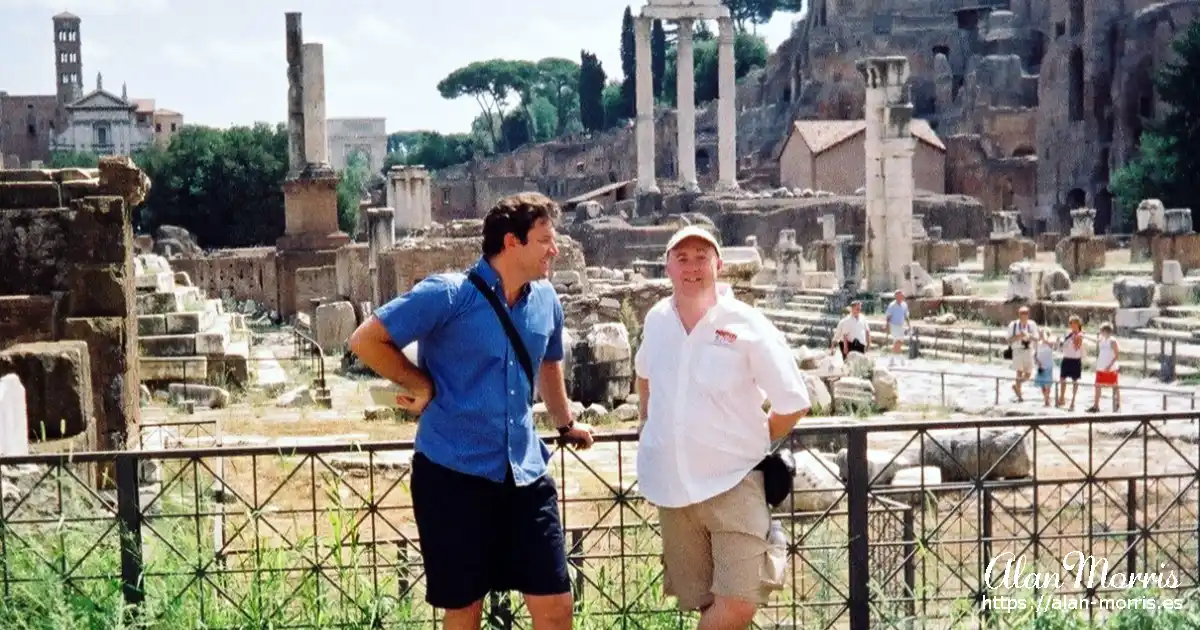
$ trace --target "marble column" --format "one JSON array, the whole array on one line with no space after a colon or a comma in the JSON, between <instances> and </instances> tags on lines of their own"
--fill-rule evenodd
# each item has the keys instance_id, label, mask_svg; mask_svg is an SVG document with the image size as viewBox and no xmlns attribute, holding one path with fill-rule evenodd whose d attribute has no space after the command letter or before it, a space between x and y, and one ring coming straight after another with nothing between
<instances>
[{"instance_id":1,"label":"marble column","mask_svg":"<svg viewBox=\"0 0 1200 630\"><path fill-rule=\"evenodd\" d=\"M699 192L696 174L695 147L695 128L693 19L683 19L678 21L677 40L677 117L679 177L681 186L688 192Z\"/></svg>"},{"instance_id":2,"label":"marble column","mask_svg":"<svg viewBox=\"0 0 1200 630\"><path fill-rule=\"evenodd\" d=\"M654 107L651 61L651 31L652 19L638 16L635 20L636 110L637 169L638 176L637 192L643 194L649 193L656 194L660 192L656 182L655 150Z\"/></svg>"},{"instance_id":3,"label":"marble column","mask_svg":"<svg viewBox=\"0 0 1200 630\"><path fill-rule=\"evenodd\" d=\"M734 190L738 188L737 175L736 130L736 96L734 46L734 29L732 19L726 17L718 20L719 25L718 46L719 97L718 102L718 159L719 177L717 186L718 190Z\"/></svg>"},{"instance_id":4,"label":"marble column","mask_svg":"<svg viewBox=\"0 0 1200 630\"><path fill-rule=\"evenodd\" d=\"M309 168L329 169L327 128L326 130L325 87L323 56L323 43L306 43L302 45L303 61L304 143L304 157Z\"/></svg>"},{"instance_id":5,"label":"marble column","mask_svg":"<svg viewBox=\"0 0 1200 630\"><path fill-rule=\"evenodd\" d=\"M371 208L367 211L367 230L369 250L369 271L372 290L372 308L380 306L381 295L378 277L378 257L381 252L394 246L395 235L394 212L393 208Z\"/></svg>"},{"instance_id":6,"label":"marble column","mask_svg":"<svg viewBox=\"0 0 1200 630\"><path fill-rule=\"evenodd\" d=\"M906 96L903 87L909 75L908 59L904 57L872 57L858 62L857 67L866 82L864 110L865 123L866 229L867 282L869 291L883 291L901 288L905 282L904 271L912 263L913 177L913 160L915 141L910 128L913 109Z\"/></svg>"},{"instance_id":7,"label":"marble column","mask_svg":"<svg viewBox=\"0 0 1200 630\"><path fill-rule=\"evenodd\" d=\"M301 14L296 12L285 13L286 23L286 48L288 91L287 103L288 121L288 136L289 174L294 176L304 169L305 161L304 120L302 33L302 23Z\"/></svg>"}]
</instances>

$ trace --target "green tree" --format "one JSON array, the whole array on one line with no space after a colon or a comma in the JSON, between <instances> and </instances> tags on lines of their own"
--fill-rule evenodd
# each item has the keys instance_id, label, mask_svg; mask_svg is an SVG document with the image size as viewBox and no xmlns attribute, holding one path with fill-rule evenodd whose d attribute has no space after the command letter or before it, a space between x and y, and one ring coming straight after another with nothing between
<instances>
[{"instance_id":1,"label":"green tree","mask_svg":"<svg viewBox=\"0 0 1200 630\"><path fill-rule=\"evenodd\" d=\"M357 233L358 225L359 205L366 191L368 181L371 175L367 159L361 152L355 151L348 156L346 168L341 171L337 189L337 209L339 229L348 234L353 235Z\"/></svg>"},{"instance_id":2,"label":"green tree","mask_svg":"<svg viewBox=\"0 0 1200 630\"><path fill-rule=\"evenodd\" d=\"M476 154L476 139L470 134L443 134L438 132L421 130L398 132L389 135L388 145L390 149L380 174L385 175L392 166L401 165L422 165L433 171L470 161Z\"/></svg>"},{"instance_id":3,"label":"green tree","mask_svg":"<svg viewBox=\"0 0 1200 630\"><path fill-rule=\"evenodd\" d=\"M579 116L583 128L590 131L597 131L605 128L605 111L603 95L607 78L601 63L595 54L583 50L581 54L581 59L579 85Z\"/></svg>"},{"instance_id":4,"label":"green tree","mask_svg":"<svg viewBox=\"0 0 1200 630\"><path fill-rule=\"evenodd\" d=\"M693 61L695 81L695 103L699 105L719 97L719 43L715 37L696 37ZM740 32L735 35L734 46L734 70L735 80L740 79L755 68L765 67L769 52L766 42L762 37L750 33ZM672 50L668 60L665 91L667 103L673 106L677 105L676 77L677 73L677 58Z\"/></svg>"},{"instance_id":5,"label":"green tree","mask_svg":"<svg viewBox=\"0 0 1200 630\"><path fill-rule=\"evenodd\" d=\"M667 40L662 21L657 19L653 21L651 44L651 57L653 92L655 100L661 100L663 96L664 83L666 68L667 46Z\"/></svg>"},{"instance_id":6,"label":"green tree","mask_svg":"<svg viewBox=\"0 0 1200 630\"><path fill-rule=\"evenodd\" d=\"M625 105L624 96L624 88L621 82L611 81L603 88L602 97L604 116L604 129L610 129L615 127L623 120L627 119L624 110Z\"/></svg>"},{"instance_id":7,"label":"green tree","mask_svg":"<svg viewBox=\"0 0 1200 630\"><path fill-rule=\"evenodd\" d=\"M755 26L769 22L776 12L799 12L801 8L801 0L721 0L729 9L736 29L741 32L745 32L747 24Z\"/></svg>"},{"instance_id":8,"label":"green tree","mask_svg":"<svg viewBox=\"0 0 1200 630\"><path fill-rule=\"evenodd\" d=\"M620 55L622 63L623 79L621 86L621 99L620 118L630 118L636 116L636 71L635 26L631 8L627 5L623 17L620 44Z\"/></svg>"},{"instance_id":9,"label":"green tree","mask_svg":"<svg viewBox=\"0 0 1200 630\"><path fill-rule=\"evenodd\" d=\"M72 168L95 168L98 166L99 158L96 154L86 151L70 151L52 151L46 167L51 169Z\"/></svg>"},{"instance_id":10,"label":"green tree","mask_svg":"<svg viewBox=\"0 0 1200 630\"><path fill-rule=\"evenodd\" d=\"M137 228L150 231L164 224L178 225L191 231L202 246L212 248L269 245L284 232L284 219L282 186L288 170L288 141L285 125L258 123L252 127L238 126L223 130L191 125L180 130L166 149L155 147L136 153L134 160L147 174L153 184L146 199L136 211Z\"/></svg>"},{"instance_id":11,"label":"green tree","mask_svg":"<svg viewBox=\"0 0 1200 630\"><path fill-rule=\"evenodd\" d=\"M454 99L464 96L470 96L476 99L484 115L493 146L501 146L500 123L508 106L508 99L513 93L518 93L528 85L527 67L531 62L514 62L502 59L494 59L485 61L478 61L453 71L438 83L437 88L443 98Z\"/></svg>"},{"instance_id":12,"label":"green tree","mask_svg":"<svg viewBox=\"0 0 1200 630\"><path fill-rule=\"evenodd\" d=\"M563 135L570 127L579 125L578 109L581 72L580 64L565 58L550 57L539 60L536 65L536 86L532 93L552 104L555 113L556 123L553 131L554 135Z\"/></svg>"},{"instance_id":13,"label":"green tree","mask_svg":"<svg viewBox=\"0 0 1200 630\"><path fill-rule=\"evenodd\" d=\"M1200 90L1195 86L1200 85L1200 22L1192 22L1187 31L1172 43L1177 59L1164 65L1157 75L1155 81L1158 96L1166 106L1166 113L1161 121L1144 120L1139 152L1128 164L1114 173L1110 182L1110 188L1128 220L1142 199L1159 198L1168 207L1189 207L1200 192L1200 139ZM1193 217L1194 226L1200 227L1200 217Z\"/></svg>"}]
</instances>

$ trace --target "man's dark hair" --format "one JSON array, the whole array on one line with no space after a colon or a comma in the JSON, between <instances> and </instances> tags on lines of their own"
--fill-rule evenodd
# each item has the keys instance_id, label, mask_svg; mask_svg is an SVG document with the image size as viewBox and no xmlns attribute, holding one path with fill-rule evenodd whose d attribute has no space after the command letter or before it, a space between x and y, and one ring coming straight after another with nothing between
<instances>
[{"instance_id":1,"label":"man's dark hair","mask_svg":"<svg viewBox=\"0 0 1200 630\"><path fill-rule=\"evenodd\" d=\"M543 194L534 192L523 192L503 198L489 211L484 220L482 249L484 257L490 257L500 253L504 247L504 236L510 233L514 234L522 244L527 244L528 232L539 219L545 218L553 222L558 221L561 211L557 203Z\"/></svg>"}]
</instances>

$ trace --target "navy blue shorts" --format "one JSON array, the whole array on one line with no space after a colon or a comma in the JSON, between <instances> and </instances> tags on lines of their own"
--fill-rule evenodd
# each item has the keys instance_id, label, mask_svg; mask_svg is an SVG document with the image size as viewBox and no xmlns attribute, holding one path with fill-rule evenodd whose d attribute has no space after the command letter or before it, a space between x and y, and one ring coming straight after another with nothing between
<instances>
[{"instance_id":1,"label":"navy blue shorts","mask_svg":"<svg viewBox=\"0 0 1200 630\"><path fill-rule=\"evenodd\" d=\"M426 602L437 608L458 609L468 606L491 592L517 591L523 594L551 595L571 592L571 585L567 569L565 542L558 510L557 490L548 473L527 487L516 487L511 472L503 484L458 472L435 463L419 452L412 457L411 490L426 580Z\"/></svg>"}]
</instances>

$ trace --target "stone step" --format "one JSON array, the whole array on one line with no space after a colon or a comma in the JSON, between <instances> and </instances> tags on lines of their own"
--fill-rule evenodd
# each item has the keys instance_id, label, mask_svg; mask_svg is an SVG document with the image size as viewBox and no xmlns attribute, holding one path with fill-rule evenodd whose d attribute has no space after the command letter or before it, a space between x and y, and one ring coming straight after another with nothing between
<instances>
[{"instance_id":1,"label":"stone step","mask_svg":"<svg viewBox=\"0 0 1200 630\"><path fill-rule=\"evenodd\" d=\"M1168 344L1168 352L1170 349L1170 342L1174 341L1182 343L1193 343L1195 340L1191 331L1156 328L1139 328L1130 332L1133 336L1139 338L1145 338L1150 340L1150 346L1152 350L1157 349L1159 340L1165 340Z\"/></svg>"},{"instance_id":2,"label":"stone step","mask_svg":"<svg viewBox=\"0 0 1200 630\"><path fill-rule=\"evenodd\" d=\"M1150 323L1152 328L1167 330L1190 332L1200 330L1200 318L1188 317L1154 317Z\"/></svg>"},{"instance_id":3,"label":"stone step","mask_svg":"<svg viewBox=\"0 0 1200 630\"><path fill-rule=\"evenodd\" d=\"M1164 316L1176 318L1193 318L1200 319L1200 305L1180 305L1178 306L1172 306L1162 307L1161 311Z\"/></svg>"}]
</instances>

